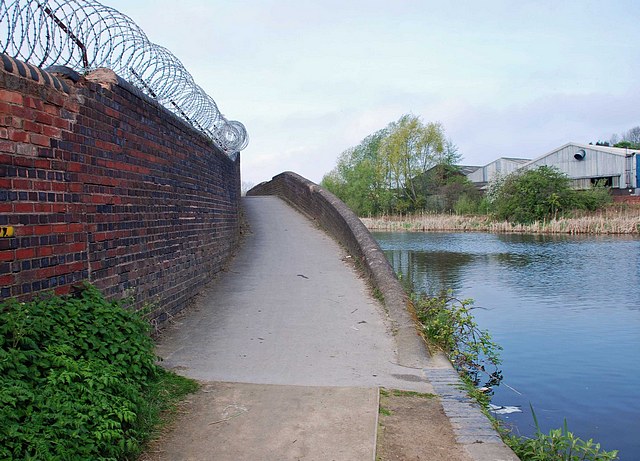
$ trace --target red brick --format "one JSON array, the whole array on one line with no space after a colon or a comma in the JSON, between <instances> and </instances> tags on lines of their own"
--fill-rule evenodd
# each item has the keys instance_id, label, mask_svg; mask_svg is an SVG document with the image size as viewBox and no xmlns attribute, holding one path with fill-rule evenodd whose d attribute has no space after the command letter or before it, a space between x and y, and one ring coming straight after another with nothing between
<instances>
[{"instance_id":1,"label":"red brick","mask_svg":"<svg viewBox=\"0 0 640 461\"><path fill-rule=\"evenodd\" d=\"M51 232L54 233L66 233L68 230L68 225L66 224L53 224L52 227Z\"/></svg>"},{"instance_id":2,"label":"red brick","mask_svg":"<svg viewBox=\"0 0 640 461\"><path fill-rule=\"evenodd\" d=\"M31 143L36 145L48 147L51 145L50 142L50 137L44 135L32 133L31 135L30 133L30 139Z\"/></svg>"},{"instance_id":3,"label":"red brick","mask_svg":"<svg viewBox=\"0 0 640 461\"><path fill-rule=\"evenodd\" d=\"M16 145L14 142L8 141L0 140L0 152L3 152L14 153L16 149L15 150Z\"/></svg>"},{"instance_id":4,"label":"red brick","mask_svg":"<svg viewBox=\"0 0 640 461\"><path fill-rule=\"evenodd\" d=\"M70 294L71 289L71 285L61 285L63 286L59 286L54 290L55 294L60 295L58 296Z\"/></svg>"},{"instance_id":5,"label":"red brick","mask_svg":"<svg viewBox=\"0 0 640 461\"><path fill-rule=\"evenodd\" d=\"M60 107L52 104L45 103L44 106L44 111L48 114L56 116L60 114Z\"/></svg>"},{"instance_id":6,"label":"red brick","mask_svg":"<svg viewBox=\"0 0 640 461\"><path fill-rule=\"evenodd\" d=\"M53 125L54 121L54 117L50 114L45 112L39 111L35 113L35 121L45 125Z\"/></svg>"},{"instance_id":7,"label":"red brick","mask_svg":"<svg viewBox=\"0 0 640 461\"><path fill-rule=\"evenodd\" d=\"M17 213L31 213L35 210L32 203L15 203L14 206L14 212Z\"/></svg>"},{"instance_id":8,"label":"red brick","mask_svg":"<svg viewBox=\"0 0 640 461\"><path fill-rule=\"evenodd\" d=\"M2 101L13 104L19 104L19 105L23 104L23 98L22 94L16 92L5 90L0 90L0 101Z\"/></svg>"},{"instance_id":9,"label":"red brick","mask_svg":"<svg viewBox=\"0 0 640 461\"><path fill-rule=\"evenodd\" d=\"M16 250L15 251L15 255L17 260L31 259L35 257L36 256L36 252L35 248L21 248Z\"/></svg>"},{"instance_id":10,"label":"red brick","mask_svg":"<svg viewBox=\"0 0 640 461\"><path fill-rule=\"evenodd\" d=\"M33 110L22 106L17 106L13 105L15 106L10 106L10 114L23 119L33 119Z\"/></svg>"},{"instance_id":11,"label":"red brick","mask_svg":"<svg viewBox=\"0 0 640 461\"><path fill-rule=\"evenodd\" d=\"M43 235L51 233L52 229L52 225L42 225L38 226L35 226L34 230L36 235Z\"/></svg>"},{"instance_id":12,"label":"red brick","mask_svg":"<svg viewBox=\"0 0 640 461\"><path fill-rule=\"evenodd\" d=\"M48 126L43 126L42 133L47 136L55 138L60 138L62 135L62 130L59 128Z\"/></svg>"},{"instance_id":13,"label":"red brick","mask_svg":"<svg viewBox=\"0 0 640 461\"><path fill-rule=\"evenodd\" d=\"M51 204L39 203L35 203L34 206L34 212L39 213L48 213L46 214L52 213L53 209Z\"/></svg>"},{"instance_id":14,"label":"red brick","mask_svg":"<svg viewBox=\"0 0 640 461\"><path fill-rule=\"evenodd\" d=\"M0 286L9 286L13 285L15 281L15 277L11 274L8 274L4 275L0 275Z\"/></svg>"},{"instance_id":15,"label":"red brick","mask_svg":"<svg viewBox=\"0 0 640 461\"><path fill-rule=\"evenodd\" d=\"M8 139L15 142L27 143L29 140L29 133L28 133L24 131L12 129L8 129Z\"/></svg>"},{"instance_id":16,"label":"red brick","mask_svg":"<svg viewBox=\"0 0 640 461\"><path fill-rule=\"evenodd\" d=\"M25 131L37 133L42 133L43 131L43 125L27 120L26 119L23 123L23 128Z\"/></svg>"},{"instance_id":17,"label":"red brick","mask_svg":"<svg viewBox=\"0 0 640 461\"><path fill-rule=\"evenodd\" d=\"M71 233L75 233L82 232L84 229L84 225L81 223L72 223L67 225L68 227L67 231Z\"/></svg>"},{"instance_id":18,"label":"red brick","mask_svg":"<svg viewBox=\"0 0 640 461\"><path fill-rule=\"evenodd\" d=\"M36 279L41 279L39 280L51 278L56 275L56 268L54 265L53 267L49 267L36 270L35 273Z\"/></svg>"},{"instance_id":19,"label":"red brick","mask_svg":"<svg viewBox=\"0 0 640 461\"><path fill-rule=\"evenodd\" d=\"M27 179L13 179L12 184L13 189L20 190L30 190L32 185L31 181Z\"/></svg>"},{"instance_id":20,"label":"red brick","mask_svg":"<svg viewBox=\"0 0 640 461\"><path fill-rule=\"evenodd\" d=\"M49 246L42 246L37 248L37 256L40 257L45 257L54 254L54 252L53 247Z\"/></svg>"},{"instance_id":21,"label":"red brick","mask_svg":"<svg viewBox=\"0 0 640 461\"><path fill-rule=\"evenodd\" d=\"M15 254L13 250L3 250L1 251L0 252L0 261L11 261L15 259Z\"/></svg>"},{"instance_id":22,"label":"red brick","mask_svg":"<svg viewBox=\"0 0 640 461\"><path fill-rule=\"evenodd\" d=\"M52 125L55 127L59 128L66 131L70 131L72 125L70 121L63 119L59 118L55 118L53 121Z\"/></svg>"},{"instance_id":23,"label":"red brick","mask_svg":"<svg viewBox=\"0 0 640 461\"><path fill-rule=\"evenodd\" d=\"M33 97L27 96L24 99L24 105L31 108L39 110L43 110L43 104L42 100L38 99L34 99Z\"/></svg>"}]
</instances>

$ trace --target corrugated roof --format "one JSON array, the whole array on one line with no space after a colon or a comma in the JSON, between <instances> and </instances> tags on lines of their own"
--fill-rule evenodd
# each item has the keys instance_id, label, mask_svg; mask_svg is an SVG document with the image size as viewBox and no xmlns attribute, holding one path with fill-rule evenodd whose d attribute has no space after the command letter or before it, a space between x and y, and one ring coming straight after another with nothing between
<instances>
[{"instance_id":1,"label":"corrugated roof","mask_svg":"<svg viewBox=\"0 0 640 461\"><path fill-rule=\"evenodd\" d=\"M587 149L604 152L610 154L621 156L626 156L630 154L636 153L636 154L640 153L640 150L636 149L619 148L607 146L603 146L577 143L573 142L570 142L563 145L532 160L527 163L534 163L563 149L569 146L575 146L580 148Z\"/></svg>"}]
</instances>

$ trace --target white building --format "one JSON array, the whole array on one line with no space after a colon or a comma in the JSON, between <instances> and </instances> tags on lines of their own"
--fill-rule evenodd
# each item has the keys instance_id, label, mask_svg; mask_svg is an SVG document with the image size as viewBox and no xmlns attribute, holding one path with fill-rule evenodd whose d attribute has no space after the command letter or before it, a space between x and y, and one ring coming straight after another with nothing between
<instances>
[{"instance_id":1,"label":"white building","mask_svg":"<svg viewBox=\"0 0 640 461\"><path fill-rule=\"evenodd\" d=\"M568 143L550 152L532 160L517 158L500 158L466 175L472 182L481 187L498 175L504 175L509 174L521 168L535 168L541 166L554 167L569 177L573 182L574 187L580 189L586 188L601 181L615 192L622 193L640 194L640 150L581 144L577 143Z\"/></svg>"},{"instance_id":2,"label":"white building","mask_svg":"<svg viewBox=\"0 0 640 461\"><path fill-rule=\"evenodd\" d=\"M638 161L640 150L591 145L586 145L575 143L568 143L527 163L523 168L535 168L544 165L554 167L572 179L576 188L587 188L591 185L601 181L613 189L629 189L628 193L632 193L640 187L640 165Z\"/></svg>"},{"instance_id":3,"label":"white building","mask_svg":"<svg viewBox=\"0 0 640 461\"><path fill-rule=\"evenodd\" d=\"M480 167L471 173L467 175L468 179L477 185L481 186L489 182L498 175L503 176L511 173L522 167L524 165L531 161L530 159L502 157L482 167Z\"/></svg>"}]
</instances>

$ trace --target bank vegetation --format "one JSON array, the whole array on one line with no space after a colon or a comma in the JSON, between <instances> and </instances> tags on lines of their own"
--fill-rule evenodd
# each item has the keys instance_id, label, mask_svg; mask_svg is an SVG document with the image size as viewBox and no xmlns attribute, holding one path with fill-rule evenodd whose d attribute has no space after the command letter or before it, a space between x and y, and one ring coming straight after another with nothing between
<instances>
[{"instance_id":1,"label":"bank vegetation","mask_svg":"<svg viewBox=\"0 0 640 461\"><path fill-rule=\"evenodd\" d=\"M454 213L436 213L422 212L405 215L384 215L377 217L365 217L361 218L366 227L371 231L408 232L412 231L421 232L467 232L471 231L499 233L579 234L640 234L640 204L611 204L592 212L583 212L575 211L570 215L547 219L538 220L525 224L496 219L490 215L458 215Z\"/></svg>"}]
</instances>

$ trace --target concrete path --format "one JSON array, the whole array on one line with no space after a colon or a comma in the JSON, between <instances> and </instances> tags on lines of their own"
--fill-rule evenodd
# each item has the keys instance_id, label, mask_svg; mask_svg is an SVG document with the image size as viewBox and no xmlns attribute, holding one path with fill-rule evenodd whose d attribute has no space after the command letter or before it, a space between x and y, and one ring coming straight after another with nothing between
<instances>
[{"instance_id":1,"label":"concrete path","mask_svg":"<svg viewBox=\"0 0 640 461\"><path fill-rule=\"evenodd\" d=\"M383 306L377 301L343 249L307 219L276 197L247 197L244 203L251 230L230 266L200 298L191 312L176 321L161 337L157 351L166 367L209 384L213 398L209 404L194 406L202 410L192 416L199 432L172 434L183 442L186 437L214 439L215 453L189 453L196 444L170 443L179 452L166 454L166 459L258 460L374 460L379 386L425 392L434 392L422 370L397 366L395 343Z\"/></svg>"},{"instance_id":2,"label":"concrete path","mask_svg":"<svg viewBox=\"0 0 640 461\"><path fill-rule=\"evenodd\" d=\"M385 310L343 249L310 221L277 197L245 197L244 204L251 230L227 271L219 276L186 314L174 320L160 338L157 351L166 367L203 382L205 387L187 405L177 428L165 436L162 449L146 460L214 460L218 461L269 460L374 460L376 433L378 425L378 387L434 393L434 388L426 378L428 370L438 371L442 364L425 357L423 367L411 368L398 365L395 339ZM483 433L471 425L463 401L457 394L450 397L452 406L443 410L458 418L454 429L458 437ZM441 396L458 385L456 374L450 369L451 376L437 382ZM492 454L439 459L502 459ZM461 450L463 445L454 444L453 450Z\"/></svg>"}]
</instances>

